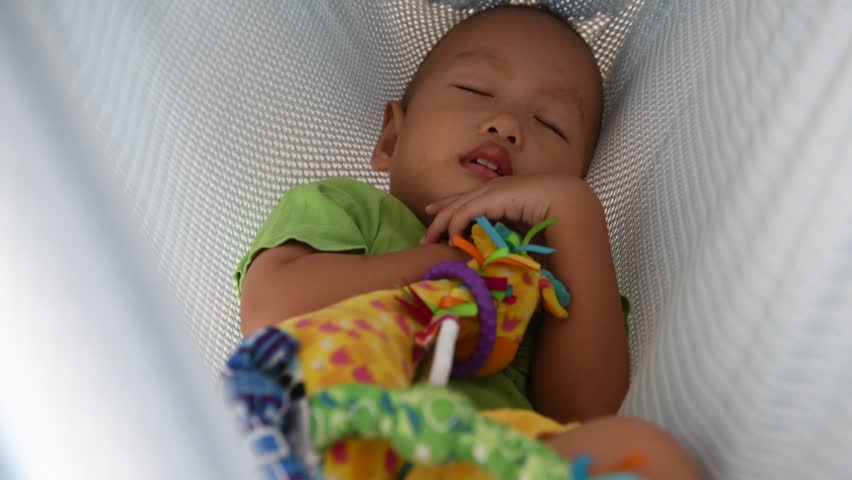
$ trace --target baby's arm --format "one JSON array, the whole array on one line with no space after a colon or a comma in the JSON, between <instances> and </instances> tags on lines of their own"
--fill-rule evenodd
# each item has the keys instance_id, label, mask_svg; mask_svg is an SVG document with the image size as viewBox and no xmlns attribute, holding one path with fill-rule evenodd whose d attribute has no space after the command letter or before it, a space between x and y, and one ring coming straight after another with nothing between
<instances>
[{"instance_id":1,"label":"baby's arm","mask_svg":"<svg viewBox=\"0 0 852 480\"><path fill-rule=\"evenodd\" d=\"M391 288L398 284L417 281L439 262L450 260L467 260L465 254L457 249L441 244L426 245L396 252L369 256L357 254L319 252L304 244L296 242L288 242L281 246L263 251L255 258L247 272L242 284L240 317L243 335L247 335L258 329L278 323L285 319L325 307L352 296L376 290Z\"/></svg>"},{"instance_id":2,"label":"baby's arm","mask_svg":"<svg viewBox=\"0 0 852 480\"><path fill-rule=\"evenodd\" d=\"M558 279L565 283L572 295L568 318L564 320L546 318L537 337L531 374L531 391L534 403L541 412L559 421L584 420L598 415L615 413L625 397L629 379L629 357L627 337L609 244L604 212L600 201L590 187L580 178L555 175L526 175L495 178L476 190L442 200L425 208L427 213L436 215L424 238L424 243L434 242L444 232L457 235L477 216L484 215L493 220L508 220L530 226L553 216L559 219L545 231L545 243L557 251L547 258L548 265Z\"/></svg>"},{"instance_id":3,"label":"baby's arm","mask_svg":"<svg viewBox=\"0 0 852 480\"><path fill-rule=\"evenodd\" d=\"M570 314L566 321L546 317L537 336L531 380L531 391L535 407L544 414L560 421L581 420L616 412L624 399L629 384L629 357L627 336L610 248L604 211L598 198L585 182L578 180L565 192L566 197L555 203L551 215L560 219L545 231L546 244L557 250L547 260L555 276L565 283L572 295L568 310Z\"/></svg>"}]
</instances>

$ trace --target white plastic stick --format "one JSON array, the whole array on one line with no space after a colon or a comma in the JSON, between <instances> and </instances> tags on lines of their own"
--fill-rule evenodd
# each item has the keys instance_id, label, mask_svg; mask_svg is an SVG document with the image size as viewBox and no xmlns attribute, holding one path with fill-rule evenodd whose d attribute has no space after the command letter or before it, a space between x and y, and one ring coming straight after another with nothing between
<instances>
[{"instance_id":1,"label":"white plastic stick","mask_svg":"<svg viewBox=\"0 0 852 480\"><path fill-rule=\"evenodd\" d=\"M429 377L429 382L438 385L446 385L448 381L454 358L455 345L459 332L459 324L457 319L451 315L445 315L438 320L441 324L440 329L436 343L435 351Z\"/></svg>"}]
</instances>

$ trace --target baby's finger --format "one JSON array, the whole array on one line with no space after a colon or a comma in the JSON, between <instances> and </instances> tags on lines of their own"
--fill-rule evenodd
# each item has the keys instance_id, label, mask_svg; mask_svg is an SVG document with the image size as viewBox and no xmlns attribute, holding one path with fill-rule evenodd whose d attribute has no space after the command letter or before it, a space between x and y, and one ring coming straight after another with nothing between
<instances>
[{"instance_id":1,"label":"baby's finger","mask_svg":"<svg viewBox=\"0 0 852 480\"><path fill-rule=\"evenodd\" d=\"M455 210L455 202L442 209L434 218L428 227L424 236L420 243L425 244L436 242L446 230L450 220L452 219L452 214Z\"/></svg>"},{"instance_id":2,"label":"baby's finger","mask_svg":"<svg viewBox=\"0 0 852 480\"><path fill-rule=\"evenodd\" d=\"M420 243L431 243L437 241L443 233L447 232L447 228L456 211L477 196L479 192L470 192L460 196L448 205L443 208L435 217L427 229L426 233Z\"/></svg>"},{"instance_id":3,"label":"baby's finger","mask_svg":"<svg viewBox=\"0 0 852 480\"><path fill-rule=\"evenodd\" d=\"M491 220L499 219L502 215L501 208L493 203L493 198L491 199L487 196L480 196L469 201L455 209L451 218L446 228L450 237L457 234L461 234L478 216L485 216Z\"/></svg>"},{"instance_id":4,"label":"baby's finger","mask_svg":"<svg viewBox=\"0 0 852 480\"><path fill-rule=\"evenodd\" d=\"M436 213L440 211L448 205L449 205L460 197L462 195L459 194L441 199L430 204L425 207L426 214L432 214Z\"/></svg>"},{"instance_id":5,"label":"baby's finger","mask_svg":"<svg viewBox=\"0 0 852 480\"><path fill-rule=\"evenodd\" d=\"M447 210L443 209L435 216L430 224L427 228L425 233L420 242L422 244L427 244L436 242L440 237L443 232L447 222Z\"/></svg>"},{"instance_id":6,"label":"baby's finger","mask_svg":"<svg viewBox=\"0 0 852 480\"><path fill-rule=\"evenodd\" d=\"M525 220L524 202L512 196L508 196L501 192L495 192L485 193L459 206L453 213L453 217L446 229L451 236L466 228L469 223L479 216L483 216L492 221L514 222L524 224Z\"/></svg>"}]
</instances>

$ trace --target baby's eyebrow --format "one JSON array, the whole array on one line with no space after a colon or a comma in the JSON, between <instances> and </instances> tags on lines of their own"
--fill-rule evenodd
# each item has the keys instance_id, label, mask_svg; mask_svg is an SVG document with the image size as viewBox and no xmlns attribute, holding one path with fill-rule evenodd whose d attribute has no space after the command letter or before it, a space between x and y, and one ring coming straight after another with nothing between
<instances>
[{"instance_id":1,"label":"baby's eyebrow","mask_svg":"<svg viewBox=\"0 0 852 480\"><path fill-rule=\"evenodd\" d=\"M562 87L555 87L543 90L543 94L554 99L559 102L564 102L577 111L581 119L584 119L583 99L575 89Z\"/></svg>"},{"instance_id":2,"label":"baby's eyebrow","mask_svg":"<svg viewBox=\"0 0 852 480\"><path fill-rule=\"evenodd\" d=\"M481 50L468 50L459 53L452 57L449 63L450 65L463 64L471 62L482 62L488 64L497 70L504 72L508 70L507 61L491 53Z\"/></svg>"}]
</instances>

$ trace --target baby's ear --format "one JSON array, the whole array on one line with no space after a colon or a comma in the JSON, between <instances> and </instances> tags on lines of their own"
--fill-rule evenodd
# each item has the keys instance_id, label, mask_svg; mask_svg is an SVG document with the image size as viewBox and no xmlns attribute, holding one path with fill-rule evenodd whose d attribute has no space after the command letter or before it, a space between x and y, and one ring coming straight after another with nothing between
<instances>
[{"instance_id":1,"label":"baby's ear","mask_svg":"<svg viewBox=\"0 0 852 480\"><path fill-rule=\"evenodd\" d=\"M382 132L375 146L371 159L371 164L374 170L379 171L385 171L389 170L390 166L395 150L400 130L401 130L405 113L400 101L389 101L385 108Z\"/></svg>"}]
</instances>

